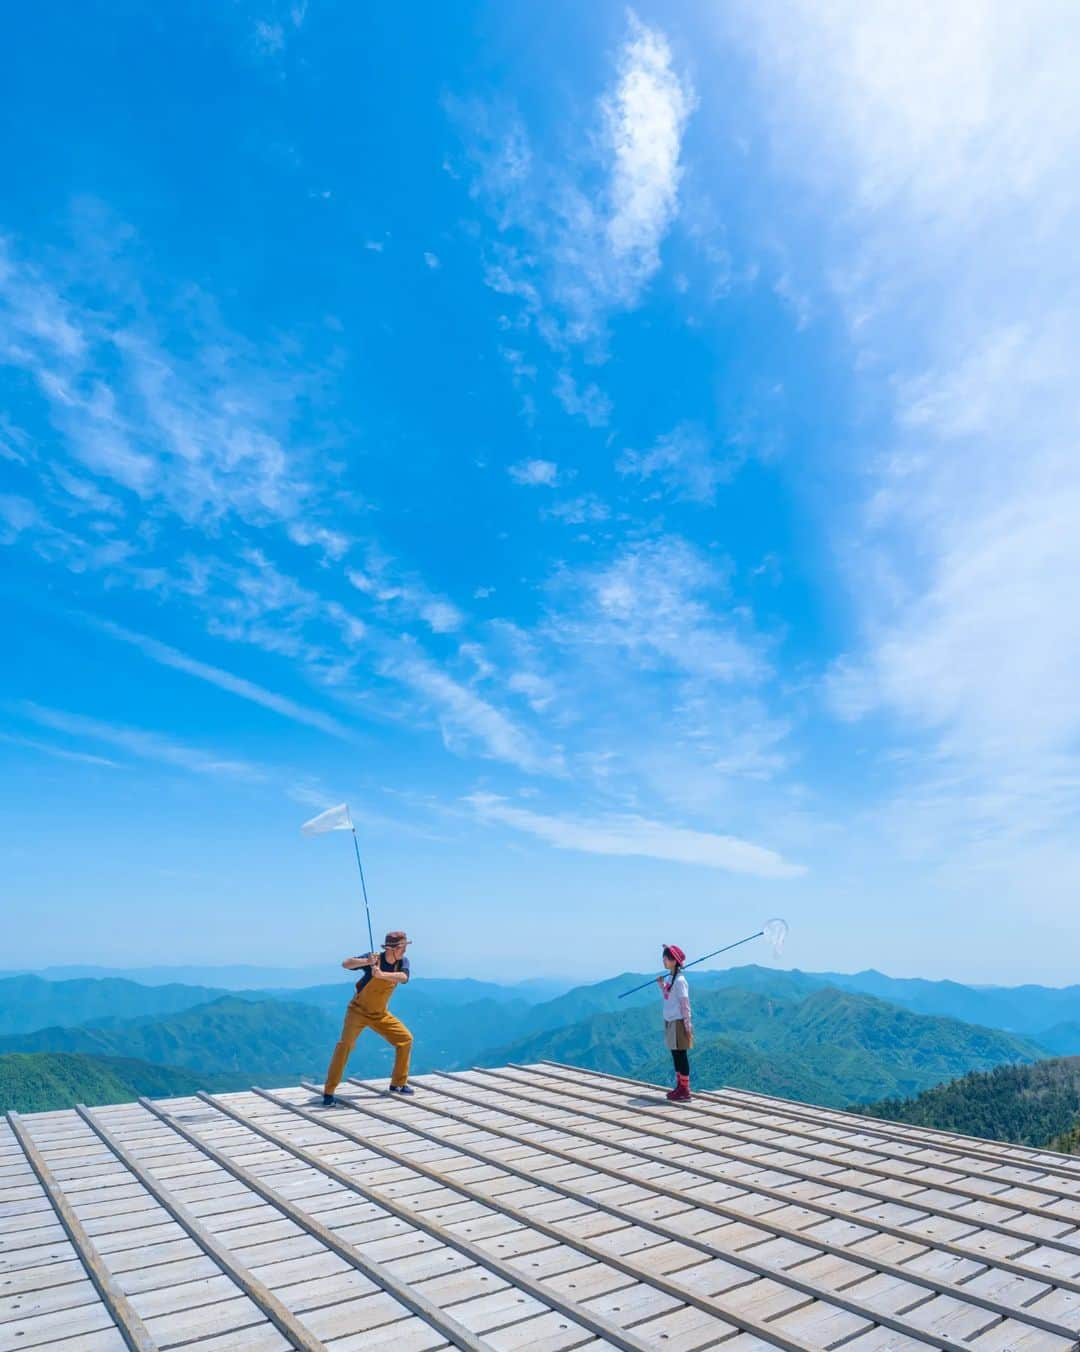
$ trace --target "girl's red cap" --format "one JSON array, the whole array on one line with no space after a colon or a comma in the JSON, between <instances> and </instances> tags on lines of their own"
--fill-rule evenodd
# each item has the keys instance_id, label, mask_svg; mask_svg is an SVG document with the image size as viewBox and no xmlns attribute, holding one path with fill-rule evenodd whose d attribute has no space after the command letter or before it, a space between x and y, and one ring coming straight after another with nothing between
<instances>
[{"instance_id":1,"label":"girl's red cap","mask_svg":"<svg viewBox=\"0 0 1080 1352\"><path fill-rule=\"evenodd\" d=\"M665 944L665 949L680 966L685 964L686 958L685 952L678 946L670 944Z\"/></svg>"}]
</instances>

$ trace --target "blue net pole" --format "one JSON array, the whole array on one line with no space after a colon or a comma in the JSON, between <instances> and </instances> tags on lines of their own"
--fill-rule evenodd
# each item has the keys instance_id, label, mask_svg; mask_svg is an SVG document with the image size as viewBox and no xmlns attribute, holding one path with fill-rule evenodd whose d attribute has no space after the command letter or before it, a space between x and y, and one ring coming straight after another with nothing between
<instances>
[{"instance_id":1,"label":"blue net pole","mask_svg":"<svg viewBox=\"0 0 1080 1352\"><path fill-rule=\"evenodd\" d=\"M753 934L702 956L683 966L682 970L684 971L713 957L742 945L764 935L764 929ZM619 995L620 999L644 989L655 982L655 977L648 981Z\"/></svg>"},{"instance_id":2,"label":"blue net pole","mask_svg":"<svg viewBox=\"0 0 1080 1352\"><path fill-rule=\"evenodd\" d=\"M369 952L375 953L370 912L358 842L355 826L352 831L356 857L360 878L369 935Z\"/></svg>"}]
</instances>

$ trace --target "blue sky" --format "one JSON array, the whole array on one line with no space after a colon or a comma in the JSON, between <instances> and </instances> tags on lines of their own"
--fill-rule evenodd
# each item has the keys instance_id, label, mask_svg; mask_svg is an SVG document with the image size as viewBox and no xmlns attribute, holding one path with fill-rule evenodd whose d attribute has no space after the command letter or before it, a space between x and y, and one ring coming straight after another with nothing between
<instances>
[{"instance_id":1,"label":"blue sky","mask_svg":"<svg viewBox=\"0 0 1080 1352\"><path fill-rule=\"evenodd\" d=\"M356 949L361 934L348 840L300 838L304 818L347 798L359 823L378 926L408 926L428 972L585 975L647 965L664 939L700 952L785 914L793 964L999 981L1076 979L1080 757L1080 466L1076 438L1079 21L1074 7L1042 2L1010 15L964 4L912 13L851 4L353 6L265 2L166 10L112 6L12 14L0 74L5 190L0 208L0 596L9 643L0 678L0 864L6 910L3 965L321 961Z\"/></svg>"}]
</instances>

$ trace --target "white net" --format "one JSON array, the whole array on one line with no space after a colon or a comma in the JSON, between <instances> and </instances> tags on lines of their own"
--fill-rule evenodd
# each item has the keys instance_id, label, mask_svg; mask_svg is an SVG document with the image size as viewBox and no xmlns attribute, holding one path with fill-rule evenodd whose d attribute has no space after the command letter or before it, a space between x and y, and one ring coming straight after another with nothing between
<instances>
[{"instance_id":1,"label":"white net","mask_svg":"<svg viewBox=\"0 0 1080 1352\"><path fill-rule=\"evenodd\" d=\"M781 956L788 933L788 924L783 918L772 918L763 923L763 933L772 949L773 958L777 958Z\"/></svg>"},{"instance_id":2,"label":"white net","mask_svg":"<svg viewBox=\"0 0 1080 1352\"><path fill-rule=\"evenodd\" d=\"M337 830L353 830L353 825L347 803L342 803L326 810L315 817L302 824L301 830L304 835L311 836Z\"/></svg>"}]
</instances>

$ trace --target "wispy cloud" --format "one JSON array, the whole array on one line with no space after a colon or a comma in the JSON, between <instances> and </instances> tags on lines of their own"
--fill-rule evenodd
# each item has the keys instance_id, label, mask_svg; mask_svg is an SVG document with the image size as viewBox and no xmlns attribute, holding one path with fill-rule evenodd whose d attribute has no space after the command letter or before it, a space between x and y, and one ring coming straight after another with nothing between
<instances>
[{"instance_id":1,"label":"wispy cloud","mask_svg":"<svg viewBox=\"0 0 1080 1352\"><path fill-rule=\"evenodd\" d=\"M481 820L500 823L544 841L556 848L600 855L641 856L778 880L803 876L806 868L789 862L774 851L742 839L672 825L633 815L614 815L592 820L546 815L514 806L496 795L476 793L465 800Z\"/></svg>"},{"instance_id":2,"label":"wispy cloud","mask_svg":"<svg viewBox=\"0 0 1080 1352\"><path fill-rule=\"evenodd\" d=\"M732 480L744 457L735 450L726 455L718 453L702 426L684 421L658 440L649 451L625 450L617 460L618 473L647 480L655 477L677 498L708 504L714 503L719 486Z\"/></svg>"},{"instance_id":3,"label":"wispy cloud","mask_svg":"<svg viewBox=\"0 0 1080 1352\"><path fill-rule=\"evenodd\" d=\"M229 516L257 526L276 521L301 527L312 493L303 457L288 450L281 401L283 377L274 378L237 337L223 333L203 312L184 315L187 326L205 329L205 341L195 357L178 358L162 341L138 287L117 271L91 295L81 295L75 282L60 284L0 241L0 363L19 369L37 390L40 403L79 471L65 481L77 499L87 488L86 471L111 485L116 509L144 510L149 504L161 505L187 525L213 528Z\"/></svg>"},{"instance_id":4,"label":"wispy cloud","mask_svg":"<svg viewBox=\"0 0 1080 1352\"><path fill-rule=\"evenodd\" d=\"M374 602L383 613L421 620L432 631L439 634L454 632L462 627L464 620L462 612L447 598L429 590L420 578L394 561L384 552L372 547L367 550L363 568L349 568L346 575L351 586Z\"/></svg>"},{"instance_id":5,"label":"wispy cloud","mask_svg":"<svg viewBox=\"0 0 1080 1352\"><path fill-rule=\"evenodd\" d=\"M262 780L265 776L263 769L249 762L222 757L154 732L110 723L90 717L54 709L29 702L22 702L16 707L23 716L41 726L78 738L113 746L141 759L153 761L198 774L252 781Z\"/></svg>"},{"instance_id":6,"label":"wispy cloud","mask_svg":"<svg viewBox=\"0 0 1080 1352\"><path fill-rule=\"evenodd\" d=\"M860 467L862 513L847 529L847 565L862 627L829 683L834 706L848 717L882 714L895 744L919 749L915 762L897 761L897 803L921 821L919 836L952 856L966 843L981 852L989 832L1041 836L1060 827L1068 784L1080 780L1080 713L1070 676L1080 665L1080 532L1080 458L1075 451L1080 408L1074 369L1080 356L1080 281L1074 263L1080 220L1080 94L1074 75L1080 44L1080 11L1052 0L996 11L977 4L866 6L851 2L754 9L751 27L782 161L826 209L834 297L848 320L864 402L893 400L893 425L878 437L881 453Z\"/></svg>"},{"instance_id":7,"label":"wispy cloud","mask_svg":"<svg viewBox=\"0 0 1080 1352\"><path fill-rule=\"evenodd\" d=\"M682 135L695 101L690 85L673 70L671 48L662 33L643 24L631 12L629 38L620 55L617 86L603 103L606 136L613 156L610 187L610 214L605 231L612 254L624 270L623 285L632 293L646 283L659 267L659 246L677 210Z\"/></svg>"},{"instance_id":8,"label":"wispy cloud","mask_svg":"<svg viewBox=\"0 0 1080 1352\"><path fill-rule=\"evenodd\" d=\"M640 665L717 681L736 682L759 680L765 671L764 659L747 634L743 634L734 614L717 613L709 599L725 596L727 581L724 571L679 537L664 537L625 548L606 564L575 571L558 579L558 590L568 587L575 598L576 613L560 617L559 631L565 641L588 647L602 646L631 653Z\"/></svg>"},{"instance_id":9,"label":"wispy cloud","mask_svg":"<svg viewBox=\"0 0 1080 1352\"><path fill-rule=\"evenodd\" d=\"M555 396L568 414L581 419L589 426L595 428L606 426L610 419L613 407L610 398L593 382L580 389L570 371L562 370L557 376L554 387Z\"/></svg>"},{"instance_id":10,"label":"wispy cloud","mask_svg":"<svg viewBox=\"0 0 1080 1352\"><path fill-rule=\"evenodd\" d=\"M306 707L289 698L268 690L257 684L218 667L205 663L153 638L133 632L112 622L95 620L90 622L115 639L135 647L151 660L194 677L301 724L312 727L338 738L351 739L351 733L341 722L327 714Z\"/></svg>"},{"instance_id":11,"label":"wispy cloud","mask_svg":"<svg viewBox=\"0 0 1080 1352\"><path fill-rule=\"evenodd\" d=\"M1 494L0 499L0 542L11 543L21 534L39 523L40 515L33 502L19 495L9 494Z\"/></svg>"},{"instance_id":12,"label":"wispy cloud","mask_svg":"<svg viewBox=\"0 0 1080 1352\"><path fill-rule=\"evenodd\" d=\"M113 769L123 768L116 761L87 752L75 751L33 739L0 732L0 741L35 751L48 756L66 761Z\"/></svg>"},{"instance_id":13,"label":"wispy cloud","mask_svg":"<svg viewBox=\"0 0 1080 1352\"><path fill-rule=\"evenodd\" d=\"M478 749L482 755L513 766L527 773L562 774L564 767L562 751L559 747L547 748L508 715L452 676L410 645L405 645L397 654L384 660L382 672L411 687L431 708L439 721L445 742L452 749L463 747Z\"/></svg>"},{"instance_id":14,"label":"wispy cloud","mask_svg":"<svg viewBox=\"0 0 1080 1352\"><path fill-rule=\"evenodd\" d=\"M556 462L539 459L531 459L518 462L509 467L508 472L511 478L517 483L532 486L553 486L558 482L559 472Z\"/></svg>"},{"instance_id":15,"label":"wispy cloud","mask_svg":"<svg viewBox=\"0 0 1080 1352\"><path fill-rule=\"evenodd\" d=\"M610 516L610 509L596 494L584 494L573 498L564 500L544 509L543 515L573 526L596 523L607 520Z\"/></svg>"},{"instance_id":16,"label":"wispy cloud","mask_svg":"<svg viewBox=\"0 0 1080 1352\"><path fill-rule=\"evenodd\" d=\"M663 33L631 16L609 88L597 100L594 133L579 164L556 167L535 154L523 124L513 115L473 106L455 108L473 140L475 171L473 191L489 209L501 231L522 230L531 244L526 251L508 243L492 252L486 281L496 292L519 300L525 316L547 343L558 348L599 339L610 311L635 307L659 267L661 244L677 215L683 133L696 101L688 80L676 71L670 46ZM592 183L598 171L604 185L598 194Z\"/></svg>"},{"instance_id":17,"label":"wispy cloud","mask_svg":"<svg viewBox=\"0 0 1080 1352\"><path fill-rule=\"evenodd\" d=\"M287 530L290 540L303 547L313 547L322 551L326 558L336 562L345 557L353 543L349 536L343 532L309 522L301 521L290 523Z\"/></svg>"}]
</instances>

